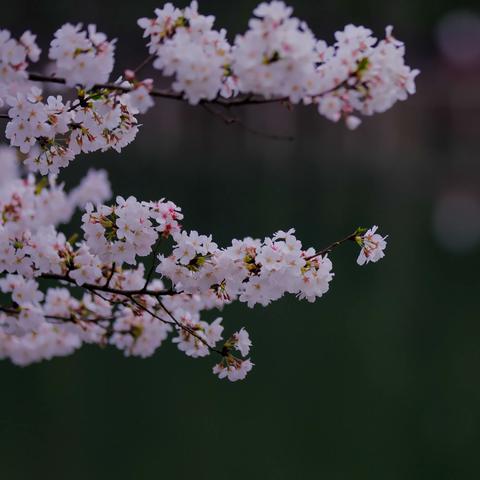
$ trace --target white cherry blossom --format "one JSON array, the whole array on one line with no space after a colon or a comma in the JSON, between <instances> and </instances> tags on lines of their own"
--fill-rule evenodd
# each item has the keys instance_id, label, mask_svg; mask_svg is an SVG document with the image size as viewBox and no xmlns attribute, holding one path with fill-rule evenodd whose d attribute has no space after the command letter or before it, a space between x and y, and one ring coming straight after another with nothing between
<instances>
[{"instance_id":1,"label":"white cherry blossom","mask_svg":"<svg viewBox=\"0 0 480 480\"><path fill-rule=\"evenodd\" d=\"M116 348L127 356L150 357L168 340L191 358L217 356L213 373L231 381L243 380L254 366L249 357L252 345L247 329L234 330L228 323L228 305L234 302L266 306L288 294L313 303L328 292L333 278L332 250L352 239L361 247L357 263L363 265L383 258L387 240L374 228L359 230L322 250L304 246L292 228L278 231L262 239L234 239L225 246L217 245L212 235L184 229L182 209L167 199L143 201L131 196L113 198L107 172L92 170L74 187L58 182L59 171L84 154L114 150L119 152L137 137L140 117L154 106L153 97L183 100L223 116L231 107L252 103L276 102L314 106L323 117L335 122L343 121L351 130L358 128L364 116L382 112L415 92L416 71L405 64L405 45L393 37L391 26L379 41L367 27L350 25L335 33L333 45L317 38L306 22L295 17L292 8L277 0L258 4L245 32L229 39L226 29L216 29L214 16L201 14L196 1L181 9L169 3L154 11L154 17L139 20L151 57L134 69L126 69L121 77L111 80L116 43L92 25L66 24L56 31L49 50L53 77L31 72L28 65L41 59L35 35L27 31L17 40L6 30L0 30L0 107L6 120L5 135L11 146L0 148L0 357L22 365L71 354L85 343ZM149 63L171 81L169 89L157 89L156 78L141 78L141 69ZM61 95L44 95L41 82L66 86ZM82 215L81 227L77 232L71 220L78 209ZM64 223L75 233L68 238L62 231Z\"/></svg>"},{"instance_id":2,"label":"white cherry blossom","mask_svg":"<svg viewBox=\"0 0 480 480\"><path fill-rule=\"evenodd\" d=\"M387 245L386 238L377 233L378 226L373 226L372 228L367 230L363 235L357 237L357 241L361 248L357 261L360 266L371 262L376 262L384 257L385 255L384 251Z\"/></svg>"}]
</instances>

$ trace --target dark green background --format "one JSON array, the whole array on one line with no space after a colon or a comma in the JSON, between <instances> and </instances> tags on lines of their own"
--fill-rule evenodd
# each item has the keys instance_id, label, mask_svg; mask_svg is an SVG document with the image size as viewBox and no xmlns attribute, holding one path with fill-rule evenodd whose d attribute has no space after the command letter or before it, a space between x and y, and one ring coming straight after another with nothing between
<instances>
[{"instance_id":1,"label":"dark green background","mask_svg":"<svg viewBox=\"0 0 480 480\"><path fill-rule=\"evenodd\" d=\"M92 166L109 169L115 192L150 200L166 196L184 208L186 228L212 233L221 245L233 237L270 235L276 229L294 227L306 245L323 246L362 225L378 223L389 236L388 255L383 262L360 269L355 264L357 251L351 244L333 254L336 276L327 295L314 305L286 298L267 308L228 307L223 314L228 331L244 326L252 333L256 366L246 381L234 384L220 381L211 374L212 359L190 360L169 343L148 360L126 359L117 351L87 347L70 357L23 368L0 363L0 478L7 480L56 479L257 479L402 480L407 479L464 480L478 478L480 435L480 325L478 314L480 246L461 255L442 250L432 231L432 213L439 194L451 188L479 193L480 80L478 70L458 71L444 63L436 49L433 32L439 19L453 7L475 9L478 2L323 1L292 1L298 15L307 20L318 35L329 40L334 31L350 21L373 26L379 34L384 25L395 24L397 35L408 42L408 62L422 69L417 97L367 121L356 133L325 121L309 108L289 113L280 107L249 107L240 112L246 123L264 131L296 136L292 143L251 135L237 126L227 126L201 109L162 101L146 117L138 139L120 155L107 154L79 157L63 177L71 187ZM18 1L2 11L2 24L17 33L26 27L40 33L40 41L45 48L53 31L64 21L94 22L110 36L119 36L117 67L133 67L145 54L136 19L151 14L156 2ZM241 32L256 2L200 1L201 10L218 14L219 23Z\"/></svg>"}]
</instances>

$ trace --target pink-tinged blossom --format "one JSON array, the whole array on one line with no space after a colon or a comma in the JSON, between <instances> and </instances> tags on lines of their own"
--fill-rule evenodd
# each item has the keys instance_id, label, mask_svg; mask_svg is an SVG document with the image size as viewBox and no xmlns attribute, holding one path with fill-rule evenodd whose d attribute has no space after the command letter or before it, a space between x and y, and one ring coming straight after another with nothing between
<instances>
[{"instance_id":1,"label":"pink-tinged blossom","mask_svg":"<svg viewBox=\"0 0 480 480\"><path fill-rule=\"evenodd\" d=\"M327 293L334 275L330 251L348 239L355 239L361 249L357 262L361 265L383 258L387 239L377 234L377 227L361 230L323 250L305 247L291 228L260 239L234 239L225 246L219 246L211 235L183 229L181 208L166 199L147 201L118 196L107 205L112 193L106 172L90 170L78 185L67 191L56 175L81 154L122 149L136 138L139 127L137 117L152 108L154 95L183 99L193 104L215 101L214 108L265 100L312 105L328 120L344 122L351 131L359 127L362 116L383 112L415 92L416 71L405 64L405 47L387 27L385 38L378 40L367 27L349 25L335 33L333 45L318 39L306 23L293 16L293 9L280 1L262 2L254 11L246 32L229 41L225 29L214 29L214 16L200 14L196 0L181 10L169 3L155 10L155 17L139 19L155 68L172 79L170 90L155 90L153 79L138 79L140 68L125 70L123 76L108 84L114 65L115 42L92 26L65 24L56 32L49 51L56 82L76 88L76 97L46 96L34 81L39 76L28 73L29 63L39 61L40 52L34 35L28 30L17 41L7 30L0 30L0 104L8 114L5 134L11 145L0 149L0 287L0 355L19 366L72 353L84 343L115 347L127 356L150 357L169 339L188 357L222 356L212 372L231 381L243 380L254 366L249 357L252 343L245 327L231 334L216 313L235 301L264 307L288 294L312 303ZM68 238L60 231L60 225L69 223L78 208L82 214L81 230Z\"/></svg>"},{"instance_id":2,"label":"pink-tinged blossom","mask_svg":"<svg viewBox=\"0 0 480 480\"><path fill-rule=\"evenodd\" d=\"M243 328L238 332L234 333L233 337L234 341L234 348L240 352L243 357L247 356L249 352L252 345L248 332Z\"/></svg>"},{"instance_id":3,"label":"pink-tinged blossom","mask_svg":"<svg viewBox=\"0 0 480 480\"><path fill-rule=\"evenodd\" d=\"M90 169L85 177L81 180L80 184L71 191L68 197L69 201L73 207L84 207L88 203L97 204L102 203L111 198L112 194L110 183L108 179L108 173L104 170L98 170Z\"/></svg>"},{"instance_id":4,"label":"pink-tinged blossom","mask_svg":"<svg viewBox=\"0 0 480 480\"><path fill-rule=\"evenodd\" d=\"M115 91L105 93L84 104L78 100L64 103L61 96L49 96L45 104L38 88L32 87L27 94L20 93L6 99L10 107L8 114L10 119L6 127L6 136L12 145L28 156L24 162L29 171L38 172L43 175L59 173L60 169L65 168L79 154L112 149L119 152L135 138L138 131L136 116L137 110L129 105L128 94L119 94Z\"/></svg>"},{"instance_id":5,"label":"pink-tinged blossom","mask_svg":"<svg viewBox=\"0 0 480 480\"><path fill-rule=\"evenodd\" d=\"M196 232L184 232L174 237L176 242L172 254L168 257L160 255L157 271L172 280L177 289L192 293L203 293L213 288L220 297L230 300L238 300L246 303L251 307L257 304L265 306L288 293L313 301L327 292L332 278L331 270L332 266L328 258L318 257L307 261L314 249L304 250L291 229L287 232L278 232L273 239L268 237L261 241L248 238L242 241L234 240L231 247L221 249L211 240L211 236L200 235Z\"/></svg>"},{"instance_id":6,"label":"pink-tinged blossom","mask_svg":"<svg viewBox=\"0 0 480 480\"><path fill-rule=\"evenodd\" d=\"M155 17L138 19L153 58L153 66L172 80L169 96L176 95L195 105L206 101L242 103L254 95L278 101L315 105L319 114L334 122L342 120L351 131L361 124L361 117L383 112L415 92L415 79L419 72L405 64L405 46L392 35L392 27L387 27L384 39L378 40L368 28L349 24L343 30L335 32L335 43L330 46L324 41L317 39L305 22L293 16L293 9L280 1L260 4L254 11L246 32L235 37L233 44L229 43L226 30L214 28L215 16L199 14L197 1L193 1L185 9L178 9L169 3L155 10ZM6 30L0 30L0 105L6 102L10 106L6 135L11 145L27 156L24 163L28 170L44 175L57 174L80 154L113 149L118 152L135 139L138 132L137 115L145 113L153 106L153 79L137 79L137 71L126 69L124 77L108 84L114 64L115 39L111 41L93 25L86 27L67 23L56 31L49 50L49 58L55 62L54 75L71 87L79 87L77 100L65 102L61 96L49 96L44 100L40 89L34 86L27 72L28 62L38 60L40 52L35 42L35 36L27 30L17 42Z\"/></svg>"},{"instance_id":7,"label":"pink-tinged blossom","mask_svg":"<svg viewBox=\"0 0 480 480\"><path fill-rule=\"evenodd\" d=\"M240 380L244 380L249 372L251 371L254 365L249 359L244 360L233 357L229 356L231 357L225 359L220 363L213 367L213 373L221 379L226 378L233 382Z\"/></svg>"},{"instance_id":8,"label":"pink-tinged blossom","mask_svg":"<svg viewBox=\"0 0 480 480\"><path fill-rule=\"evenodd\" d=\"M373 226L372 228L366 231L363 235L358 237L357 241L361 248L357 261L360 266L371 262L376 262L384 257L385 255L384 251L387 245L386 238L377 233L378 226Z\"/></svg>"},{"instance_id":9,"label":"pink-tinged blossom","mask_svg":"<svg viewBox=\"0 0 480 480\"><path fill-rule=\"evenodd\" d=\"M114 53L116 40L108 41L106 35L96 31L96 25L89 25L87 30L82 30L82 24L73 25L67 23L55 32L55 37L50 46L49 59L56 61L56 76L65 78L68 86L81 85L90 90L95 84L107 83L114 64Z\"/></svg>"},{"instance_id":10,"label":"pink-tinged blossom","mask_svg":"<svg viewBox=\"0 0 480 480\"><path fill-rule=\"evenodd\" d=\"M6 30L0 30L0 106L4 105L8 97L20 93L25 93L30 89L31 85L28 79L27 69L30 62L34 63L38 61L41 51L36 43L36 36L29 31L24 32L18 40L12 37L10 32Z\"/></svg>"},{"instance_id":11,"label":"pink-tinged blossom","mask_svg":"<svg viewBox=\"0 0 480 480\"><path fill-rule=\"evenodd\" d=\"M54 356L71 353L83 343L111 345L129 356L149 357L170 337L180 351L193 359L221 353L223 359L213 368L216 374L231 381L243 380L254 365L247 357L252 345L249 334L243 327L221 344L224 333L222 317L208 323L201 315L205 311L222 308L236 300L252 306L267 305L287 294L312 302L326 293L333 277L332 263L326 255L304 247L293 229L281 230L262 240L248 237L242 240L234 239L227 248L218 247L211 236L183 230L180 222L183 218L180 208L170 201L141 202L133 197L118 197L113 205L88 204L82 218L84 237L67 240L57 229L57 225L70 219L81 198L105 196L108 183L105 174L91 172L68 195L54 177L39 182L31 175L25 179L20 178L0 188L0 289L12 303L0 313L0 354L19 364L25 364ZM374 228L356 238L367 261L375 261L382 257L385 243ZM158 254L157 278L152 268L147 272L139 257L155 258L157 243L171 238L170 254ZM41 279L57 277L65 282L62 288L44 288ZM69 286L85 288L85 295L80 299L70 294ZM32 335L45 336L45 343ZM59 343L54 349L56 335Z\"/></svg>"},{"instance_id":12,"label":"pink-tinged blossom","mask_svg":"<svg viewBox=\"0 0 480 480\"><path fill-rule=\"evenodd\" d=\"M215 17L201 15L198 11L198 4L195 0L183 10L179 10L168 3L161 9L155 9L156 18L151 19L145 18L139 19L138 24L144 31L144 36L149 38L148 46L150 53L155 55L154 67L160 70L167 76L174 76L172 87L174 91L182 93L191 104L197 104L203 99L211 100L215 99L223 89L229 74L228 67L231 62L231 47L226 38L226 31L213 29ZM231 93L235 87L231 84L224 90Z\"/></svg>"}]
</instances>

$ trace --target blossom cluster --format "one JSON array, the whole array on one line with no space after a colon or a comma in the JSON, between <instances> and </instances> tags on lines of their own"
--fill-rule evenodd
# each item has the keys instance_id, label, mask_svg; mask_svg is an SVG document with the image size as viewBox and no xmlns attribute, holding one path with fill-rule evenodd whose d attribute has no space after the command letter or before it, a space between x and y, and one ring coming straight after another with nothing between
<instances>
[{"instance_id":1,"label":"blossom cluster","mask_svg":"<svg viewBox=\"0 0 480 480\"><path fill-rule=\"evenodd\" d=\"M111 345L129 356L150 357L169 337L180 351L193 358L204 357L213 353L222 357L212 370L217 376L234 381L243 379L254 366L248 355L252 341L244 328L224 338L223 317L218 316L212 321L205 320L202 312L221 309L235 301L245 302L250 307L260 304L264 306L288 293L312 302L326 293L333 277L331 261L325 251L317 252L312 248L304 248L292 229L278 232L262 240L248 238L232 241L230 246L220 248L210 236L184 230L181 224L183 214L178 206L164 199L147 202L118 196L113 204L104 204L112 192L105 171L90 171L84 179L68 193L53 175L38 180L31 174L23 178L19 176L18 161L11 148L0 149L0 168L11 175L8 183L0 184L0 291L4 295L0 307L0 355L19 365L71 354L83 344ZM382 258L386 243L375 227L369 231L358 230L347 239L355 241L361 248L358 263L375 262ZM82 222L83 234L67 239L60 229L79 207L83 211ZM153 264L148 268L139 260L146 256Z\"/></svg>"},{"instance_id":2,"label":"blossom cluster","mask_svg":"<svg viewBox=\"0 0 480 480\"><path fill-rule=\"evenodd\" d=\"M82 29L82 24L72 25L68 23L55 32L55 37L50 44L49 58L55 62L55 72L56 76L65 78L67 86L81 85L90 90L94 85L107 82L114 66L114 53L116 40L108 41L106 35L96 31L96 25L89 25L86 31Z\"/></svg>"},{"instance_id":3,"label":"blossom cluster","mask_svg":"<svg viewBox=\"0 0 480 480\"><path fill-rule=\"evenodd\" d=\"M34 41L36 37L27 32L17 41L11 38L0 47L0 53L4 59L3 76L0 80L0 99L9 106L8 113L9 121L6 127L6 138L23 153L27 155L24 163L31 172L38 172L43 175L56 174L65 167L79 154L113 149L118 152L136 138L138 130L137 113L146 111L153 103L149 95L152 85L148 80L134 83L120 79L109 88L100 88L101 84L107 82L114 65L114 53L115 41L108 41L104 33L97 32L95 25L89 25L87 30L82 30L82 25L66 24L57 31L50 47L49 58L55 62L54 76L64 79L67 86L77 87L77 99L65 101L60 95L43 98L42 90L28 81L26 56L36 62L40 52ZM9 33L3 30L1 35L8 39Z\"/></svg>"},{"instance_id":4,"label":"blossom cluster","mask_svg":"<svg viewBox=\"0 0 480 480\"><path fill-rule=\"evenodd\" d=\"M321 115L334 122L344 120L349 129L358 128L362 116L383 112L415 92L415 78L419 72L405 64L405 46L392 35L392 27L387 27L385 39L378 40L367 27L350 25L335 33L335 41L332 46L317 38L305 22L293 16L293 9L278 0L261 4L257 7L245 33L237 35L232 43L228 42L226 29L214 29L215 16L200 14L195 0L187 8L180 9L169 3L155 10L155 17L138 19L155 67L165 76L172 77L171 94L163 92L161 96L182 98L195 105L201 102L212 102L225 106L248 103L252 96L262 99L315 105ZM93 25L71 24L67 23L55 32L49 51L49 59L53 61L52 76L28 75L28 62L36 62L40 55L35 36L27 31L16 41L7 30L0 30L0 106L7 102L10 107L6 135L10 142L28 156L25 162L31 172L56 174L79 154L112 148L119 151L136 137L138 130L137 115L145 113L153 106L154 82L151 78L139 79L137 70L125 70L124 75L112 83L108 83L114 67L115 40L110 40ZM44 103L41 90L33 86L33 81L55 80L77 89L77 100L65 100L60 96L48 96Z\"/></svg>"},{"instance_id":5,"label":"blossom cluster","mask_svg":"<svg viewBox=\"0 0 480 480\"><path fill-rule=\"evenodd\" d=\"M44 104L40 89L33 87L28 94L20 93L14 97L10 96L7 101L10 106L8 113L11 120L7 123L6 135L12 146L18 147L27 157L24 163L31 172L38 172L43 175L58 174L59 170L65 167L79 154L97 151L105 151L112 148L118 152L135 138L138 131L137 121L135 114L139 112L129 102L128 94L120 94L116 90L99 92L91 96L83 96L78 100L64 102L61 96L49 96Z\"/></svg>"},{"instance_id":6,"label":"blossom cluster","mask_svg":"<svg viewBox=\"0 0 480 480\"><path fill-rule=\"evenodd\" d=\"M356 128L360 123L359 115L369 115L386 110L399 100L404 100L415 91L415 78L419 72L408 67L404 62L405 46L392 36L392 27L387 27L385 40L377 40L370 29L361 26L347 25L344 30L335 33L335 42L331 47L323 40L317 39L306 23L292 16L293 9L280 1L260 4L254 11L255 17L249 21L249 29L242 35L237 35L232 45L227 42L225 30L214 30L214 17L199 14L197 1L182 10L169 3L155 10L155 19L142 18L138 22L148 40L149 52L157 57L153 65L168 76L174 76L173 89L182 93L192 105L207 100L241 94L283 99L293 103L316 104L320 114L333 121L344 119L349 128Z\"/></svg>"},{"instance_id":7,"label":"blossom cluster","mask_svg":"<svg viewBox=\"0 0 480 480\"><path fill-rule=\"evenodd\" d=\"M180 229L178 222L183 216L178 208L171 202L158 201L154 203L150 202L138 202L133 196L126 199L117 196L116 205L112 206L100 205L95 209L92 203L88 204L84 215L82 228L85 233L85 239L90 251L97 255L104 262L114 262L120 265L124 263L135 265L137 257L144 257L149 255L159 235L168 235Z\"/></svg>"},{"instance_id":8,"label":"blossom cluster","mask_svg":"<svg viewBox=\"0 0 480 480\"><path fill-rule=\"evenodd\" d=\"M29 31L24 32L18 40L12 37L8 30L0 30L0 106L3 106L5 100L8 96L16 94L30 88L27 69L30 62L34 63L38 61L40 56L41 51L36 43L36 36Z\"/></svg>"},{"instance_id":9,"label":"blossom cluster","mask_svg":"<svg viewBox=\"0 0 480 480\"><path fill-rule=\"evenodd\" d=\"M229 66L232 62L231 47L226 38L226 29L218 31L213 29L215 17L201 15L198 11L198 2L194 1L182 11L168 2L164 7L155 9L155 19L142 18L138 20L138 24L144 31L144 37L149 37L149 52L156 56L154 67L162 71L165 76L176 76L171 88L178 92L182 92L191 104L197 104L202 100L213 100L221 93L226 96L230 96L235 89L235 81L229 73Z\"/></svg>"},{"instance_id":10,"label":"blossom cluster","mask_svg":"<svg viewBox=\"0 0 480 480\"><path fill-rule=\"evenodd\" d=\"M248 332L243 328L239 331L234 333L230 339L225 344L228 352L217 365L214 366L213 371L216 374L221 378L227 378L231 381L243 380L254 365L250 360L251 359L239 358L232 354L232 351L238 351L241 355L241 357L246 357L250 350L252 344Z\"/></svg>"},{"instance_id":11,"label":"blossom cluster","mask_svg":"<svg viewBox=\"0 0 480 480\"><path fill-rule=\"evenodd\" d=\"M174 237L176 242L172 254L168 257L160 256L157 271L171 279L176 289L191 293L201 293L213 289L226 300L238 300L246 303L251 307L257 304L265 306L271 302L279 299L286 293L294 294L311 302L328 291L330 281L333 277L332 264L327 256L316 255L313 248L303 249L301 243L294 235L295 231L292 229L287 232L279 231L271 238L266 238L262 241L255 239L233 240L231 247L219 249L210 236L200 235L195 231L188 233L184 231Z\"/></svg>"},{"instance_id":12,"label":"blossom cluster","mask_svg":"<svg viewBox=\"0 0 480 480\"><path fill-rule=\"evenodd\" d=\"M90 170L77 186L67 189L58 179L59 171L81 154L112 149L118 152L135 139L139 129L138 116L153 107L153 96L187 100L191 104L212 103L219 108L274 101L315 105L321 115L333 121L344 120L349 128L357 128L361 116L382 112L414 92L417 72L405 64L405 46L393 37L390 26L384 39L377 40L368 28L350 25L336 33L333 46L316 38L305 22L294 17L292 9L279 0L258 5L246 31L229 42L226 30L214 28L215 17L200 14L196 0L182 10L169 3L155 10L155 17L137 21L148 41L150 57L137 68L125 70L122 76L112 81L116 40L110 40L93 25L66 24L56 31L49 49L52 76L31 73L29 63L38 62L40 54L35 35L27 31L17 40L6 30L0 30L0 108L6 108L1 117L7 119L5 134L11 147L0 147L0 356L20 365L71 354L84 344L109 345L129 356L149 357L168 339L190 358L220 355L212 373L232 381L244 379L254 366L249 356L252 343L246 328L228 333L220 311L233 302L265 306L289 294L312 303L327 293L334 275L329 252L349 239L360 248L357 262L360 266L383 258L387 239L378 233L378 227L358 230L323 250L305 247L291 228L260 239L234 239L223 248L211 236L184 229L182 209L169 200L146 201L118 196L111 202L112 192L106 172ZM170 90L155 90L153 78L139 78L141 69L150 61L164 76L173 77ZM38 82L62 84L70 90L60 95L45 95ZM81 217L81 227L70 237L64 230L79 209Z\"/></svg>"}]
</instances>

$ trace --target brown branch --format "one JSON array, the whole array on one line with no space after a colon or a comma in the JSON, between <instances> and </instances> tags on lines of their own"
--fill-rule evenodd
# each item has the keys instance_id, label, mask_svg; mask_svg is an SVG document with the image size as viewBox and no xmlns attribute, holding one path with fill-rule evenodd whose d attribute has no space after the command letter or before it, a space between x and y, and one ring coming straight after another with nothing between
<instances>
[{"instance_id":1,"label":"brown branch","mask_svg":"<svg viewBox=\"0 0 480 480\"><path fill-rule=\"evenodd\" d=\"M216 109L212 109L211 105L217 105L228 109L232 107L255 105L261 105L275 103L289 103L289 97L266 97L258 96L250 93L244 95L231 98L226 98L219 96L212 100L202 100L198 103L203 106L209 112L219 117L227 124L236 124L240 126L250 133L267 138L278 140L293 141L295 137L266 133L250 127L237 117L233 117L222 112ZM186 101L182 92L176 92L170 89L153 89L149 91L149 95L155 98L160 98L181 101ZM65 85L66 81L64 78L49 76L33 72L28 72L28 77L31 81L55 83ZM92 90L108 90L128 93L135 90L135 86L131 87L112 83L95 84ZM344 87L348 87L348 82L350 78L356 76L353 74L348 79L334 87L311 97L315 99ZM151 55L140 64L134 72L136 73L149 63L155 56ZM8 114L0 114L0 119L9 119ZM71 110L77 107L72 105Z\"/></svg>"},{"instance_id":2,"label":"brown branch","mask_svg":"<svg viewBox=\"0 0 480 480\"><path fill-rule=\"evenodd\" d=\"M113 277L116 269L116 263L114 262L113 261L112 266L109 275L107 278L105 285L105 287L107 287L108 288Z\"/></svg>"},{"instance_id":3,"label":"brown branch","mask_svg":"<svg viewBox=\"0 0 480 480\"><path fill-rule=\"evenodd\" d=\"M163 323L174 326L179 330L183 330L194 337L202 343L211 351L223 355L221 351L210 346L207 341L203 338L190 327L179 322L167 308L163 304L160 299L162 292L151 292L147 290L146 293L141 291L123 291L115 289L108 289L104 286L98 286L86 284L81 286L76 285L75 281L68 277L64 277L57 275L46 275L41 278L45 278L63 280L74 284L79 287L84 289L110 303L113 305L114 303L97 292L96 290L106 291L127 297L127 303L129 302ZM144 294L154 296L161 307L172 320L171 322L164 319L138 301L135 296ZM64 323L76 323L73 313L72 316L68 318L58 316L46 315L43 317L46 319L55 320ZM17 315L21 312L19 308L0 306L0 311L12 315ZM88 322L95 322L112 321L115 319L81 319L81 321Z\"/></svg>"},{"instance_id":4,"label":"brown branch","mask_svg":"<svg viewBox=\"0 0 480 480\"><path fill-rule=\"evenodd\" d=\"M148 295L153 297L162 296L172 296L180 293L171 289L165 290L151 290L147 289L131 290L124 290L113 288L107 285L102 285L88 284L78 285L73 279L68 276L53 274L44 274L38 277L47 280L64 281L78 287L117 295L123 295L127 296L134 295Z\"/></svg>"},{"instance_id":5,"label":"brown branch","mask_svg":"<svg viewBox=\"0 0 480 480\"><path fill-rule=\"evenodd\" d=\"M124 290L112 288L106 285L98 285L88 284L78 285L74 280L67 276L52 274L43 274L40 278L53 280L64 281L76 286L84 289L112 304L112 300L106 298L98 292L103 292L122 296L126 298L132 303L146 312L164 323L177 326L176 327L185 331L196 338L209 348L209 350L222 354L222 352L210 346L207 341L197 334L194 330L178 321L164 305L159 298L165 295L176 295L180 293L170 290L159 291L149 290L145 288L140 290ZM173 321L173 323L165 320L160 317L136 300L135 296L147 295L154 297L159 304Z\"/></svg>"},{"instance_id":6,"label":"brown branch","mask_svg":"<svg viewBox=\"0 0 480 480\"><path fill-rule=\"evenodd\" d=\"M228 98L218 97L210 101L204 100L199 103L204 104L216 104L224 106L237 106L256 105L272 103L276 103L288 101L288 97L278 97L266 98L258 96L253 96L249 94L240 98L236 97L230 99ZM176 100L185 101L183 94L169 89L152 89L149 93L152 97ZM29 80L33 81L54 83L59 84L67 84L64 78L49 76L33 72L29 72ZM99 90L104 89L111 90L115 90L126 93L133 91L135 88L112 83L104 83L93 86L92 90Z\"/></svg>"},{"instance_id":7,"label":"brown branch","mask_svg":"<svg viewBox=\"0 0 480 480\"><path fill-rule=\"evenodd\" d=\"M237 124L248 132L255 135L276 140L289 141L293 141L295 137L289 136L285 136L261 131L253 128L244 123L239 117L235 116L231 116L225 112L221 110L217 109L206 103L199 104L208 112L215 116L219 117L223 122L227 125Z\"/></svg>"},{"instance_id":8,"label":"brown branch","mask_svg":"<svg viewBox=\"0 0 480 480\"><path fill-rule=\"evenodd\" d=\"M214 348L209 345L207 341L200 337L195 331L188 327L180 323L173 315L165 306L161 300L157 296L157 301L162 308L167 314L175 323L178 327L183 329L206 345L209 350L224 356L223 352Z\"/></svg>"},{"instance_id":9,"label":"brown branch","mask_svg":"<svg viewBox=\"0 0 480 480\"><path fill-rule=\"evenodd\" d=\"M291 142L295 140L295 137L287 135L283 135L270 133L255 129L249 126L242 121L241 121L239 122L238 122L240 126L248 132L254 135L275 140L279 140L284 141Z\"/></svg>"},{"instance_id":10,"label":"brown branch","mask_svg":"<svg viewBox=\"0 0 480 480\"><path fill-rule=\"evenodd\" d=\"M193 329L177 320L170 310L165 306L161 299L162 296L166 296L177 295L181 293L171 289L157 291L148 289L151 277L153 273L155 261L154 256L153 264L148 273L146 282L143 288L139 290L123 290L110 287L109 285L115 270L115 264L113 264L105 285L100 285L88 284L78 285L76 281L67 275L49 274L44 274L38 277L47 280L52 280L63 281L77 287L82 288L99 297L113 306L120 304L126 306L130 303L144 311L153 317L166 324L175 326L179 330L183 330L198 340L207 347L210 351L225 356L224 350L218 350L212 346ZM345 237L316 252L315 254L305 258L307 262L319 256L323 256L331 252L339 246L348 241L354 241L360 233L361 229L357 229L352 233ZM168 321L161 317L138 301L135 297L144 295L151 296L155 299L172 321ZM21 312L18 308L0 306L0 312L4 312L8 314L17 315ZM73 315L69 318L53 316L45 316L45 318L64 322L75 322L75 317ZM107 293L121 296L127 299L124 301L118 302L105 297L100 292ZM107 321L107 319L81 319L81 321L92 321L96 322Z\"/></svg>"},{"instance_id":11,"label":"brown branch","mask_svg":"<svg viewBox=\"0 0 480 480\"><path fill-rule=\"evenodd\" d=\"M44 318L48 320L53 320L64 323L76 323L75 315L74 317L73 313L70 317L64 317L52 315L44 315ZM21 312L20 308L7 307L0 305L0 311L5 313L9 315L17 315ZM83 322L100 322L111 321L114 319L102 318L98 318L92 319L86 318L80 320Z\"/></svg>"},{"instance_id":12,"label":"brown branch","mask_svg":"<svg viewBox=\"0 0 480 480\"><path fill-rule=\"evenodd\" d=\"M207 341L197 334L193 329L188 326L183 324L176 319L170 311L166 309L162 302L157 298L158 303L172 320L172 322L167 321L159 316L143 305L136 300L133 296L129 296L129 300L135 305L139 308L160 321L167 324L176 326L178 330L183 330L194 337L202 343L211 351L219 354L223 356L222 352L209 345Z\"/></svg>"},{"instance_id":13,"label":"brown branch","mask_svg":"<svg viewBox=\"0 0 480 480\"><path fill-rule=\"evenodd\" d=\"M344 243L348 241L354 241L355 239L358 235L358 230L356 230L356 231L340 240L334 242L328 246L321 250L317 251L314 255L310 256L305 259L307 261L311 260L319 256L323 256L331 252L336 248Z\"/></svg>"},{"instance_id":14,"label":"brown branch","mask_svg":"<svg viewBox=\"0 0 480 480\"><path fill-rule=\"evenodd\" d=\"M152 251L152 263L148 271L143 289L142 290L147 292L148 286L151 280L157 264L157 257L162 237L160 236L159 236L155 245Z\"/></svg>"},{"instance_id":15,"label":"brown branch","mask_svg":"<svg viewBox=\"0 0 480 480\"><path fill-rule=\"evenodd\" d=\"M19 313L18 309L14 309L13 307L5 307L1 305L0 306L0 311L5 313L8 314L17 314Z\"/></svg>"},{"instance_id":16,"label":"brown branch","mask_svg":"<svg viewBox=\"0 0 480 480\"><path fill-rule=\"evenodd\" d=\"M136 75L144 68L155 59L156 55L155 54L151 54L138 65L133 71L134 74Z\"/></svg>"},{"instance_id":17,"label":"brown branch","mask_svg":"<svg viewBox=\"0 0 480 480\"><path fill-rule=\"evenodd\" d=\"M239 123L239 121L238 117L233 117L220 110L214 108L206 103L201 103L200 105L209 113L221 119L226 125L230 125L235 123Z\"/></svg>"}]
</instances>

